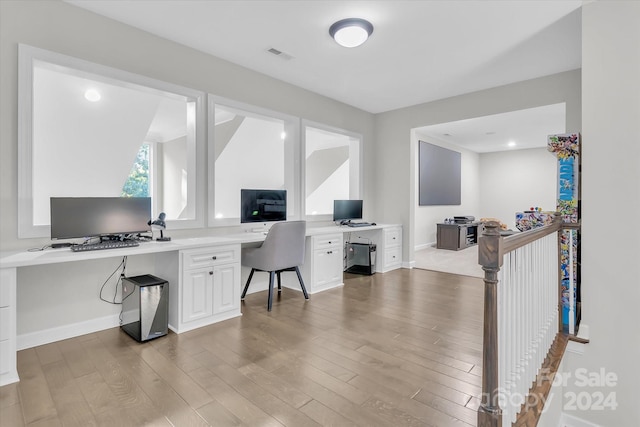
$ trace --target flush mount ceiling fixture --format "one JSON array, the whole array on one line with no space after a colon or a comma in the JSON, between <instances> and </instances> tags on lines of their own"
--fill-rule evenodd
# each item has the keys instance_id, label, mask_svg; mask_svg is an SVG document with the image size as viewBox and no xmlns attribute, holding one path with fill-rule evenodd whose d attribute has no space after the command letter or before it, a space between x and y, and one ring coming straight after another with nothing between
<instances>
[{"instance_id":1,"label":"flush mount ceiling fixture","mask_svg":"<svg viewBox=\"0 0 640 427\"><path fill-rule=\"evenodd\" d=\"M352 47L356 47L364 43L373 32L373 25L368 21L358 18L346 18L332 24L329 30L329 33L336 42L342 46L351 48Z\"/></svg>"}]
</instances>

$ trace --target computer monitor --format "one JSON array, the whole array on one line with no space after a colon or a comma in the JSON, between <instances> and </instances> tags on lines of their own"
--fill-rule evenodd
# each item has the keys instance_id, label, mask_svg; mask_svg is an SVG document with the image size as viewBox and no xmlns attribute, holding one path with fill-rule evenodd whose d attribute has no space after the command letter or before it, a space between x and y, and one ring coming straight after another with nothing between
<instances>
[{"instance_id":1,"label":"computer monitor","mask_svg":"<svg viewBox=\"0 0 640 427\"><path fill-rule=\"evenodd\" d=\"M136 197L132 198L118 197L50 197L51 227L51 239L83 238L113 235L121 235L148 232L152 230L148 222L151 218L151 197Z\"/></svg>"},{"instance_id":2,"label":"computer monitor","mask_svg":"<svg viewBox=\"0 0 640 427\"><path fill-rule=\"evenodd\" d=\"M333 217L333 221L347 222L354 219L362 219L363 209L363 200L334 200Z\"/></svg>"},{"instance_id":3,"label":"computer monitor","mask_svg":"<svg viewBox=\"0 0 640 427\"><path fill-rule=\"evenodd\" d=\"M241 223L254 223L280 221L285 221L287 218L287 194L286 190L254 189L241 189Z\"/></svg>"}]
</instances>

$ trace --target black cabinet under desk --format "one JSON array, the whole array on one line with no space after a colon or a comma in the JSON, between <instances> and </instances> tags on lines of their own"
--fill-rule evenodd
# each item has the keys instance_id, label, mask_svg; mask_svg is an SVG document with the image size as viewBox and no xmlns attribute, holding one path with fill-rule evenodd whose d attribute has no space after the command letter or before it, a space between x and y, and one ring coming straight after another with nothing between
<instances>
[{"instance_id":1,"label":"black cabinet under desk","mask_svg":"<svg viewBox=\"0 0 640 427\"><path fill-rule=\"evenodd\" d=\"M483 226L481 222L474 222L470 223L437 223L437 241L436 245L437 249L460 250L477 244L479 236L482 232Z\"/></svg>"}]
</instances>

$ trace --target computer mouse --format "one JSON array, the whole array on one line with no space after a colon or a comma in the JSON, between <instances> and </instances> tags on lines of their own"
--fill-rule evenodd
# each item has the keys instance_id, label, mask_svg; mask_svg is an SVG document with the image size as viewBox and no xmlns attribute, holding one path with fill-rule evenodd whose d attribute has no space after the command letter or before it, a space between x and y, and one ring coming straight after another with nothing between
<instances>
[{"instance_id":1,"label":"computer mouse","mask_svg":"<svg viewBox=\"0 0 640 427\"><path fill-rule=\"evenodd\" d=\"M374 226L378 225L374 222L370 224L373 226Z\"/></svg>"}]
</instances>

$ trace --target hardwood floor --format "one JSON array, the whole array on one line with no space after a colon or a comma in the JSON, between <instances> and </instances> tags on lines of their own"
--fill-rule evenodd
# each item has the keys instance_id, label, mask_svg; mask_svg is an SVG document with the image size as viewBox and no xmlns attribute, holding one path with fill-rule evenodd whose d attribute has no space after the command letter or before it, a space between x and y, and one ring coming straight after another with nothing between
<instances>
[{"instance_id":1,"label":"hardwood floor","mask_svg":"<svg viewBox=\"0 0 640 427\"><path fill-rule=\"evenodd\" d=\"M300 292L284 289L281 297L274 297L273 312L266 312L266 291L246 296L241 317L179 335L172 334L140 345L116 328L18 352L20 382L0 388L0 426L295 426L475 426L481 383L482 319L482 279L415 269L404 269L371 276L345 275L345 287L312 295L306 302Z\"/></svg>"}]
</instances>

